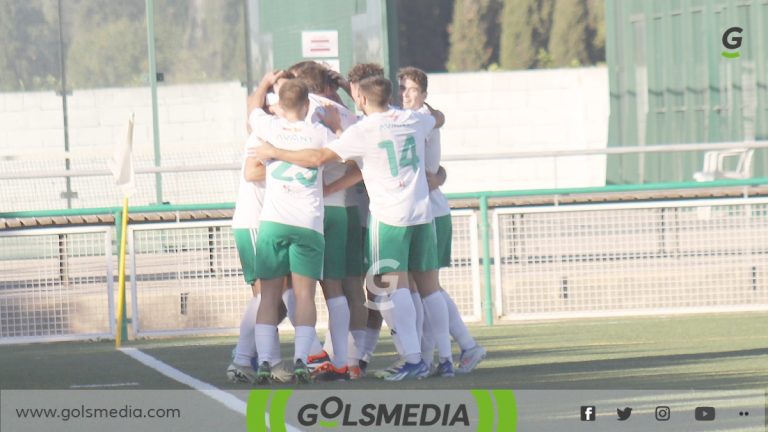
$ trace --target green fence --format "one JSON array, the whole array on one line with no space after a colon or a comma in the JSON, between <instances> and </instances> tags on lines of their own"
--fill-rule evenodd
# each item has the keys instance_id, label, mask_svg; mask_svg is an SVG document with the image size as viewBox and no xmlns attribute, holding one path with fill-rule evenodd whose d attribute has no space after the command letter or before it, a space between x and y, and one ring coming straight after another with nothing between
<instances>
[{"instance_id":1,"label":"green fence","mask_svg":"<svg viewBox=\"0 0 768 432\"><path fill-rule=\"evenodd\" d=\"M750 141L768 139L768 41L768 4L763 1L711 0L672 1L668 0L606 0L607 56L609 66L611 109L609 131L609 146L636 146L685 143ZM702 166L702 156L694 153L608 156L607 179L609 184L645 183L684 181ZM754 175L765 176L768 163L768 151L757 150L754 159ZM735 50L724 47L724 36L731 42L733 37L742 37L741 47ZM723 57L723 52L739 52L739 58ZM741 33L724 34L732 27L742 28Z\"/></svg>"}]
</instances>

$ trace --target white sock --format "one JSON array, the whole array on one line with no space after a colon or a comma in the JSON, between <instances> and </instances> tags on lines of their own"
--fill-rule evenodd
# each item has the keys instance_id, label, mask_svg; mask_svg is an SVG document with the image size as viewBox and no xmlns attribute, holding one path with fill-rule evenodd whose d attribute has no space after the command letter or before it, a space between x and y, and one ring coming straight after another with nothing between
<instances>
[{"instance_id":1,"label":"white sock","mask_svg":"<svg viewBox=\"0 0 768 432\"><path fill-rule=\"evenodd\" d=\"M334 354L332 362L336 368L342 368L346 365L348 354L348 342L350 319L350 312L347 299L343 296L339 296L330 299L326 301L328 309L330 336L332 343Z\"/></svg>"},{"instance_id":2,"label":"white sock","mask_svg":"<svg viewBox=\"0 0 768 432\"><path fill-rule=\"evenodd\" d=\"M448 313L446 304L443 296L438 291L424 298L423 301L425 311L438 351L441 362L452 359L451 345L449 332Z\"/></svg>"},{"instance_id":3,"label":"white sock","mask_svg":"<svg viewBox=\"0 0 768 432\"><path fill-rule=\"evenodd\" d=\"M375 329L367 328L363 331L366 333L364 347L363 359L368 358L366 361L370 362L370 359L375 351L377 346L380 334L381 329Z\"/></svg>"},{"instance_id":4,"label":"white sock","mask_svg":"<svg viewBox=\"0 0 768 432\"><path fill-rule=\"evenodd\" d=\"M301 359L306 364L313 338L316 338L316 332L314 327L306 326L297 326L295 329L294 364L296 360Z\"/></svg>"},{"instance_id":5,"label":"white sock","mask_svg":"<svg viewBox=\"0 0 768 432\"><path fill-rule=\"evenodd\" d=\"M470 334L466 325L460 315L457 307L455 303L447 292L443 290L440 290L443 296L448 310L449 324L450 335L454 338L462 350L466 350L476 346L476 342Z\"/></svg>"},{"instance_id":6,"label":"white sock","mask_svg":"<svg viewBox=\"0 0 768 432\"><path fill-rule=\"evenodd\" d=\"M403 357L407 363L419 363L421 359L421 355L420 342L417 337L415 318L415 309L409 288L399 288L389 297L394 305L394 319L398 337L402 346ZM447 321L446 323L446 334L447 332Z\"/></svg>"},{"instance_id":7,"label":"white sock","mask_svg":"<svg viewBox=\"0 0 768 432\"><path fill-rule=\"evenodd\" d=\"M417 337L420 342L423 334L424 318L424 309L421 297L418 293L411 292L412 301L413 301L416 314L416 321Z\"/></svg>"},{"instance_id":8,"label":"white sock","mask_svg":"<svg viewBox=\"0 0 768 432\"><path fill-rule=\"evenodd\" d=\"M363 358L365 350L365 343L367 334L366 330L352 330L349 332L348 345L348 366L359 366L359 361Z\"/></svg>"},{"instance_id":9,"label":"white sock","mask_svg":"<svg viewBox=\"0 0 768 432\"><path fill-rule=\"evenodd\" d=\"M328 327L325 332L324 339L322 346L322 350L326 352L331 359L335 358L334 357L333 341L331 335L331 327L330 320L331 322L330 311L330 307L328 307L329 313L329 318ZM316 346L313 342L313 348ZM319 338L317 339L318 343L319 343Z\"/></svg>"},{"instance_id":10,"label":"white sock","mask_svg":"<svg viewBox=\"0 0 768 432\"><path fill-rule=\"evenodd\" d=\"M289 288L283 293L282 298L287 310L287 315L292 325L296 328L295 315L295 308L296 300L295 293L293 288ZM310 350L310 354L318 354L323 350L322 345L316 335L311 344Z\"/></svg>"},{"instance_id":11,"label":"white sock","mask_svg":"<svg viewBox=\"0 0 768 432\"><path fill-rule=\"evenodd\" d=\"M383 306L380 312L384 322L390 330L390 334L397 352L402 358L404 355L403 348L397 333L394 307L384 308ZM377 296L377 302L379 305L383 305L392 298L391 297L383 296Z\"/></svg>"},{"instance_id":12,"label":"white sock","mask_svg":"<svg viewBox=\"0 0 768 432\"><path fill-rule=\"evenodd\" d=\"M271 365L275 365L281 361L281 350L279 336L279 332L276 327L273 337L273 344L272 346L273 350L270 354L269 360Z\"/></svg>"},{"instance_id":13,"label":"white sock","mask_svg":"<svg viewBox=\"0 0 768 432\"><path fill-rule=\"evenodd\" d=\"M432 335L431 326L427 318L424 325L424 332L421 340L422 354L422 358L428 366L431 366L434 360L434 355L435 343L434 339Z\"/></svg>"},{"instance_id":14,"label":"white sock","mask_svg":"<svg viewBox=\"0 0 768 432\"><path fill-rule=\"evenodd\" d=\"M386 308L386 302L390 301L390 296L383 295L379 295L376 299L376 304L383 307L379 310L382 316L384 322L391 330L396 328L395 327L394 308L392 307Z\"/></svg>"},{"instance_id":15,"label":"white sock","mask_svg":"<svg viewBox=\"0 0 768 432\"><path fill-rule=\"evenodd\" d=\"M276 326L267 324L255 324L254 331L255 341L259 357L259 361L262 362L266 361L272 364L271 356L274 351L274 335L276 334L277 330Z\"/></svg>"},{"instance_id":16,"label":"white sock","mask_svg":"<svg viewBox=\"0 0 768 432\"><path fill-rule=\"evenodd\" d=\"M233 361L236 365L245 366L251 365L250 359L256 356L256 345L254 333L254 327L259 306L260 300L260 296L255 296L248 302L241 321L238 342L235 349L235 357Z\"/></svg>"}]
</instances>

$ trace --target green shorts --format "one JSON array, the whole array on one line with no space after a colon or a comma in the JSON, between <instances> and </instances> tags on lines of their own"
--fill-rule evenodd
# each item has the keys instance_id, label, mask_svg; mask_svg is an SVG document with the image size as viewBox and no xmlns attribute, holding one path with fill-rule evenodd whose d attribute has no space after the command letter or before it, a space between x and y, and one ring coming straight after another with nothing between
<instances>
[{"instance_id":1,"label":"green shorts","mask_svg":"<svg viewBox=\"0 0 768 432\"><path fill-rule=\"evenodd\" d=\"M346 207L348 225L346 251L346 263L347 277L355 277L365 274L364 259L365 252L364 245L363 227L361 227L358 208L356 206Z\"/></svg>"},{"instance_id":2,"label":"green shorts","mask_svg":"<svg viewBox=\"0 0 768 432\"><path fill-rule=\"evenodd\" d=\"M437 240L437 254L438 264L440 268L451 267L452 228L452 223L451 214L447 215L438 217L434 219L435 228Z\"/></svg>"},{"instance_id":3,"label":"green shorts","mask_svg":"<svg viewBox=\"0 0 768 432\"><path fill-rule=\"evenodd\" d=\"M322 234L308 228L299 227L268 221L261 221L258 237L256 243L256 254L259 258L255 264L255 274L258 279L275 279L293 273L316 279L322 279L323 260L325 241Z\"/></svg>"},{"instance_id":4,"label":"green shorts","mask_svg":"<svg viewBox=\"0 0 768 432\"><path fill-rule=\"evenodd\" d=\"M348 215L345 207L330 206L325 207L324 220L324 226L325 248L323 274L323 279L335 279L340 280L347 276L347 248L348 224L347 219Z\"/></svg>"},{"instance_id":5,"label":"green shorts","mask_svg":"<svg viewBox=\"0 0 768 432\"><path fill-rule=\"evenodd\" d=\"M436 236L433 223L404 227L391 226L371 218L369 224L366 250L370 264L370 272L375 275L389 272L428 271L438 269Z\"/></svg>"},{"instance_id":6,"label":"green shorts","mask_svg":"<svg viewBox=\"0 0 768 432\"><path fill-rule=\"evenodd\" d=\"M256 252L256 243L258 230L255 228L233 228L232 232L234 236L236 246L238 253L245 282L250 286L255 282L257 278L255 274Z\"/></svg>"}]
</instances>

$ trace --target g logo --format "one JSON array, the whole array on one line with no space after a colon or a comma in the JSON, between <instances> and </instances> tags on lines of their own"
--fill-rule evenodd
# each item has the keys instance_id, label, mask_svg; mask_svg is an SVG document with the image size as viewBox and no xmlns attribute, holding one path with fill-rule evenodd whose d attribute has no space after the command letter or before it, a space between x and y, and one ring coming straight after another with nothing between
<instances>
[{"instance_id":1,"label":"g logo","mask_svg":"<svg viewBox=\"0 0 768 432\"><path fill-rule=\"evenodd\" d=\"M740 35L744 30L740 27L731 27L725 31L722 37L722 42L724 47L730 50L738 49L741 47L743 38L740 36L736 36L730 37L734 33ZM722 51L722 56L730 59L737 58L741 55L738 51L734 52Z\"/></svg>"}]
</instances>

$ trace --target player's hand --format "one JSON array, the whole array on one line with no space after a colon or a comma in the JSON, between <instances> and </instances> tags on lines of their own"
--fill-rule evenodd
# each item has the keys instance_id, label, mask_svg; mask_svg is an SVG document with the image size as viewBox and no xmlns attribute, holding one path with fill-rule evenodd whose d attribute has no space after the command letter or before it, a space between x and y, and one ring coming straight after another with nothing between
<instances>
[{"instance_id":1,"label":"player's hand","mask_svg":"<svg viewBox=\"0 0 768 432\"><path fill-rule=\"evenodd\" d=\"M256 158L262 161L273 159L275 156L276 148L270 143L266 141L259 139L261 145L257 147L250 148L248 151L248 156Z\"/></svg>"},{"instance_id":2,"label":"player's hand","mask_svg":"<svg viewBox=\"0 0 768 432\"><path fill-rule=\"evenodd\" d=\"M323 108L324 108L324 112L319 115L321 122L334 132L338 133L341 129L341 118L338 109L334 105L330 104L325 104Z\"/></svg>"},{"instance_id":3,"label":"player's hand","mask_svg":"<svg viewBox=\"0 0 768 432\"><path fill-rule=\"evenodd\" d=\"M268 88L274 86L277 81L285 75L285 70L277 70L266 73L262 79L261 84L264 88Z\"/></svg>"},{"instance_id":4,"label":"player's hand","mask_svg":"<svg viewBox=\"0 0 768 432\"><path fill-rule=\"evenodd\" d=\"M428 187L430 191L434 190L438 188L444 184L447 177L444 167L440 166L437 172L434 174L427 172L426 177L427 177Z\"/></svg>"},{"instance_id":5,"label":"player's hand","mask_svg":"<svg viewBox=\"0 0 768 432\"><path fill-rule=\"evenodd\" d=\"M334 70L329 69L328 74L330 80L337 88L341 88L345 89L349 88L349 85L345 78L339 73Z\"/></svg>"}]
</instances>

